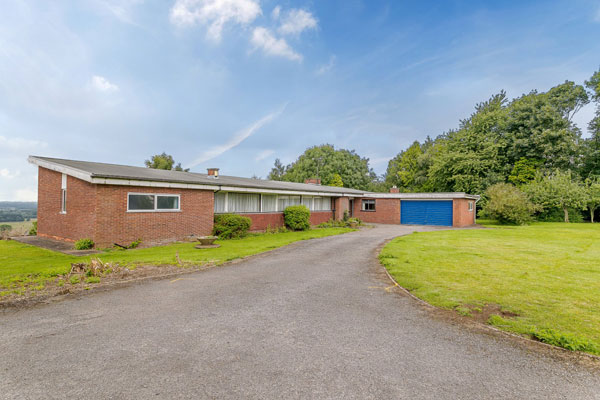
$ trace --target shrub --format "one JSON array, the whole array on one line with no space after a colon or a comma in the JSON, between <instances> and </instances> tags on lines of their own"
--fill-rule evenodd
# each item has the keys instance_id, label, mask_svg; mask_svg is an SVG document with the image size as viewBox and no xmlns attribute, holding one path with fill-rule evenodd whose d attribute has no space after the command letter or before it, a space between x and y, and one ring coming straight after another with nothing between
<instances>
[{"instance_id":1,"label":"shrub","mask_svg":"<svg viewBox=\"0 0 600 400\"><path fill-rule=\"evenodd\" d=\"M29 231L29 235L32 236L37 236L37 229L38 223L37 221L33 221L31 229Z\"/></svg>"},{"instance_id":2,"label":"shrub","mask_svg":"<svg viewBox=\"0 0 600 400\"><path fill-rule=\"evenodd\" d=\"M88 238L84 238L86 239L81 239L75 242L75 246L74 244L76 250L85 250L90 249L94 247L94 241Z\"/></svg>"},{"instance_id":3,"label":"shrub","mask_svg":"<svg viewBox=\"0 0 600 400\"><path fill-rule=\"evenodd\" d=\"M288 206L284 211L284 218L285 224L289 229L297 231L300 230L306 230L310 229L310 211L306 206L302 205L296 205L294 206Z\"/></svg>"},{"instance_id":4,"label":"shrub","mask_svg":"<svg viewBox=\"0 0 600 400\"><path fill-rule=\"evenodd\" d=\"M522 192L512 184L503 183L499 183L489 187L486 193L488 199L481 214L485 218L491 218L503 224L516 224L520 225L528 223L533 220L532 215L536 211L536 207L530 202L526 194Z\"/></svg>"},{"instance_id":5,"label":"shrub","mask_svg":"<svg viewBox=\"0 0 600 400\"><path fill-rule=\"evenodd\" d=\"M240 238L245 236L250 228L252 222L251 218L235 214L221 214L215 216L214 223L213 234L222 239Z\"/></svg>"}]
</instances>

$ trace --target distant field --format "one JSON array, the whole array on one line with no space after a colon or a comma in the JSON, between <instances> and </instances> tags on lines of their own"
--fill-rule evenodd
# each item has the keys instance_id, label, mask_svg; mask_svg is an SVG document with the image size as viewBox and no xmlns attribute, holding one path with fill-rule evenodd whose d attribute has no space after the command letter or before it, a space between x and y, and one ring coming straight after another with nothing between
<instances>
[{"instance_id":1,"label":"distant field","mask_svg":"<svg viewBox=\"0 0 600 400\"><path fill-rule=\"evenodd\" d=\"M0 222L0 226L6 224L11 226L12 228L11 233L10 231L10 236L15 236L24 235L28 233L32 226L34 221L37 219L33 219L29 221L9 222Z\"/></svg>"}]
</instances>

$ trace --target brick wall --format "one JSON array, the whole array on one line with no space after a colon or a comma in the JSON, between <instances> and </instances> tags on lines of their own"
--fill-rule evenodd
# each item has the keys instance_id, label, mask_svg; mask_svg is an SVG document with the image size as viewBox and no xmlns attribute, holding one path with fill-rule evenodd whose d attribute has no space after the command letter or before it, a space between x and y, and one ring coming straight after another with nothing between
<instances>
[{"instance_id":1,"label":"brick wall","mask_svg":"<svg viewBox=\"0 0 600 400\"><path fill-rule=\"evenodd\" d=\"M375 211L362 211L362 199L368 199L366 198L355 198L353 208L353 216L358 218L365 222L388 224L400 224L400 199L375 199Z\"/></svg>"},{"instance_id":2,"label":"brick wall","mask_svg":"<svg viewBox=\"0 0 600 400\"><path fill-rule=\"evenodd\" d=\"M130 186L98 185L97 191L98 199L96 208L97 218L95 240L98 244L110 245L115 242L125 245L140 238L144 241L175 240L182 239L190 235L211 235L213 225L214 195L212 191L189 189L154 188ZM127 212L127 196L128 192L143 193L153 193L176 194L180 195L180 212Z\"/></svg>"},{"instance_id":3,"label":"brick wall","mask_svg":"<svg viewBox=\"0 0 600 400\"><path fill-rule=\"evenodd\" d=\"M347 197L339 197L334 199L334 219L336 220L340 220L343 218L344 212L345 210L349 210L349 198Z\"/></svg>"},{"instance_id":4,"label":"brick wall","mask_svg":"<svg viewBox=\"0 0 600 400\"><path fill-rule=\"evenodd\" d=\"M453 227L461 227L473 225L475 222L475 200L463 199L453 199ZM468 210L468 205L469 201L473 203L473 210L471 211Z\"/></svg>"},{"instance_id":5,"label":"brick wall","mask_svg":"<svg viewBox=\"0 0 600 400\"><path fill-rule=\"evenodd\" d=\"M38 175L38 235L72 241L94 237L96 192L97 186L67 175L67 188L66 213L61 214L61 203L62 173L39 167Z\"/></svg>"},{"instance_id":6,"label":"brick wall","mask_svg":"<svg viewBox=\"0 0 600 400\"><path fill-rule=\"evenodd\" d=\"M246 213L240 214L248 217L252 220L251 231L263 231L269 227L274 228L284 226L284 218L282 212L278 212L274 213ZM333 217L333 211L312 211L310 217L310 221L311 225L317 225L323 222L326 222Z\"/></svg>"},{"instance_id":7,"label":"brick wall","mask_svg":"<svg viewBox=\"0 0 600 400\"><path fill-rule=\"evenodd\" d=\"M38 232L40 236L52 237L71 241L89 237L95 241L98 247L107 247L116 242L125 245L135 240L151 241L182 239L190 235L211 235L213 223L214 195L213 191L104 185L91 184L73 177L67 176L67 214L60 214L61 202L61 178L62 174L40 167L38 182ZM148 193L180 194L180 212L127 212L127 196L128 192Z\"/></svg>"}]
</instances>

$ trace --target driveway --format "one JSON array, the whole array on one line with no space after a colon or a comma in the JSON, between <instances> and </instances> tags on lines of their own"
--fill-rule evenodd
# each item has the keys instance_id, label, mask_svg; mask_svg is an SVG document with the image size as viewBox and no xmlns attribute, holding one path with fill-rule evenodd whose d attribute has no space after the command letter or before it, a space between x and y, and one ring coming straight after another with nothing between
<instances>
[{"instance_id":1,"label":"driveway","mask_svg":"<svg viewBox=\"0 0 600 400\"><path fill-rule=\"evenodd\" d=\"M117 399L180 398L269 398L486 399L587 399L600 398L600 374L558 351L545 351L504 336L453 322L393 289L375 260L376 248L389 238L427 228L395 226L380 226L340 236L305 241L232 265L212 269L171 280L155 281L0 315L0 398L113 398Z\"/></svg>"}]
</instances>

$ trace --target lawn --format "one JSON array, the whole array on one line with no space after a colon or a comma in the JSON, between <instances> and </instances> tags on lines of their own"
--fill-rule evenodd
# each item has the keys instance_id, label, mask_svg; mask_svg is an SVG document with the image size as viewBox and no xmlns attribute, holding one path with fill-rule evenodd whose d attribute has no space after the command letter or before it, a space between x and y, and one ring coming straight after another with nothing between
<instances>
[{"instance_id":1,"label":"lawn","mask_svg":"<svg viewBox=\"0 0 600 400\"><path fill-rule=\"evenodd\" d=\"M398 283L420 298L436 306L453 309L462 314L475 317L492 306L499 311L489 317L488 323L505 330L528 335L541 341L570 349L600 354L600 224L535 223L529 226L493 226L488 229L454 230L417 233L394 239L381 252L380 259Z\"/></svg>"},{"instance_id":2,"label":"lawn","mask_svg":"<svg viewBox=\"0 0 600 400\"><path fill-rule=\"evenodd\" d=\"M93 256L83 257L72 256L24 244L14 241L0 241L0 291L34 283L42 284L46 280L68 272L72 262L86 262L92 257L100 258L103 262L113 262L132 266L148 264L156 265L167 264L177 264L176 253L184 264L192 265L221 264L228 261L271 250L297 241L335 235L352 231L347 228L320 228L306 231L262 234L252 234L242 239L216 241L222 247L198 250L194 248L196 243L177 243L169 245L149 248L129 250L110 250Z\"/></svg>"}]
</instances>

